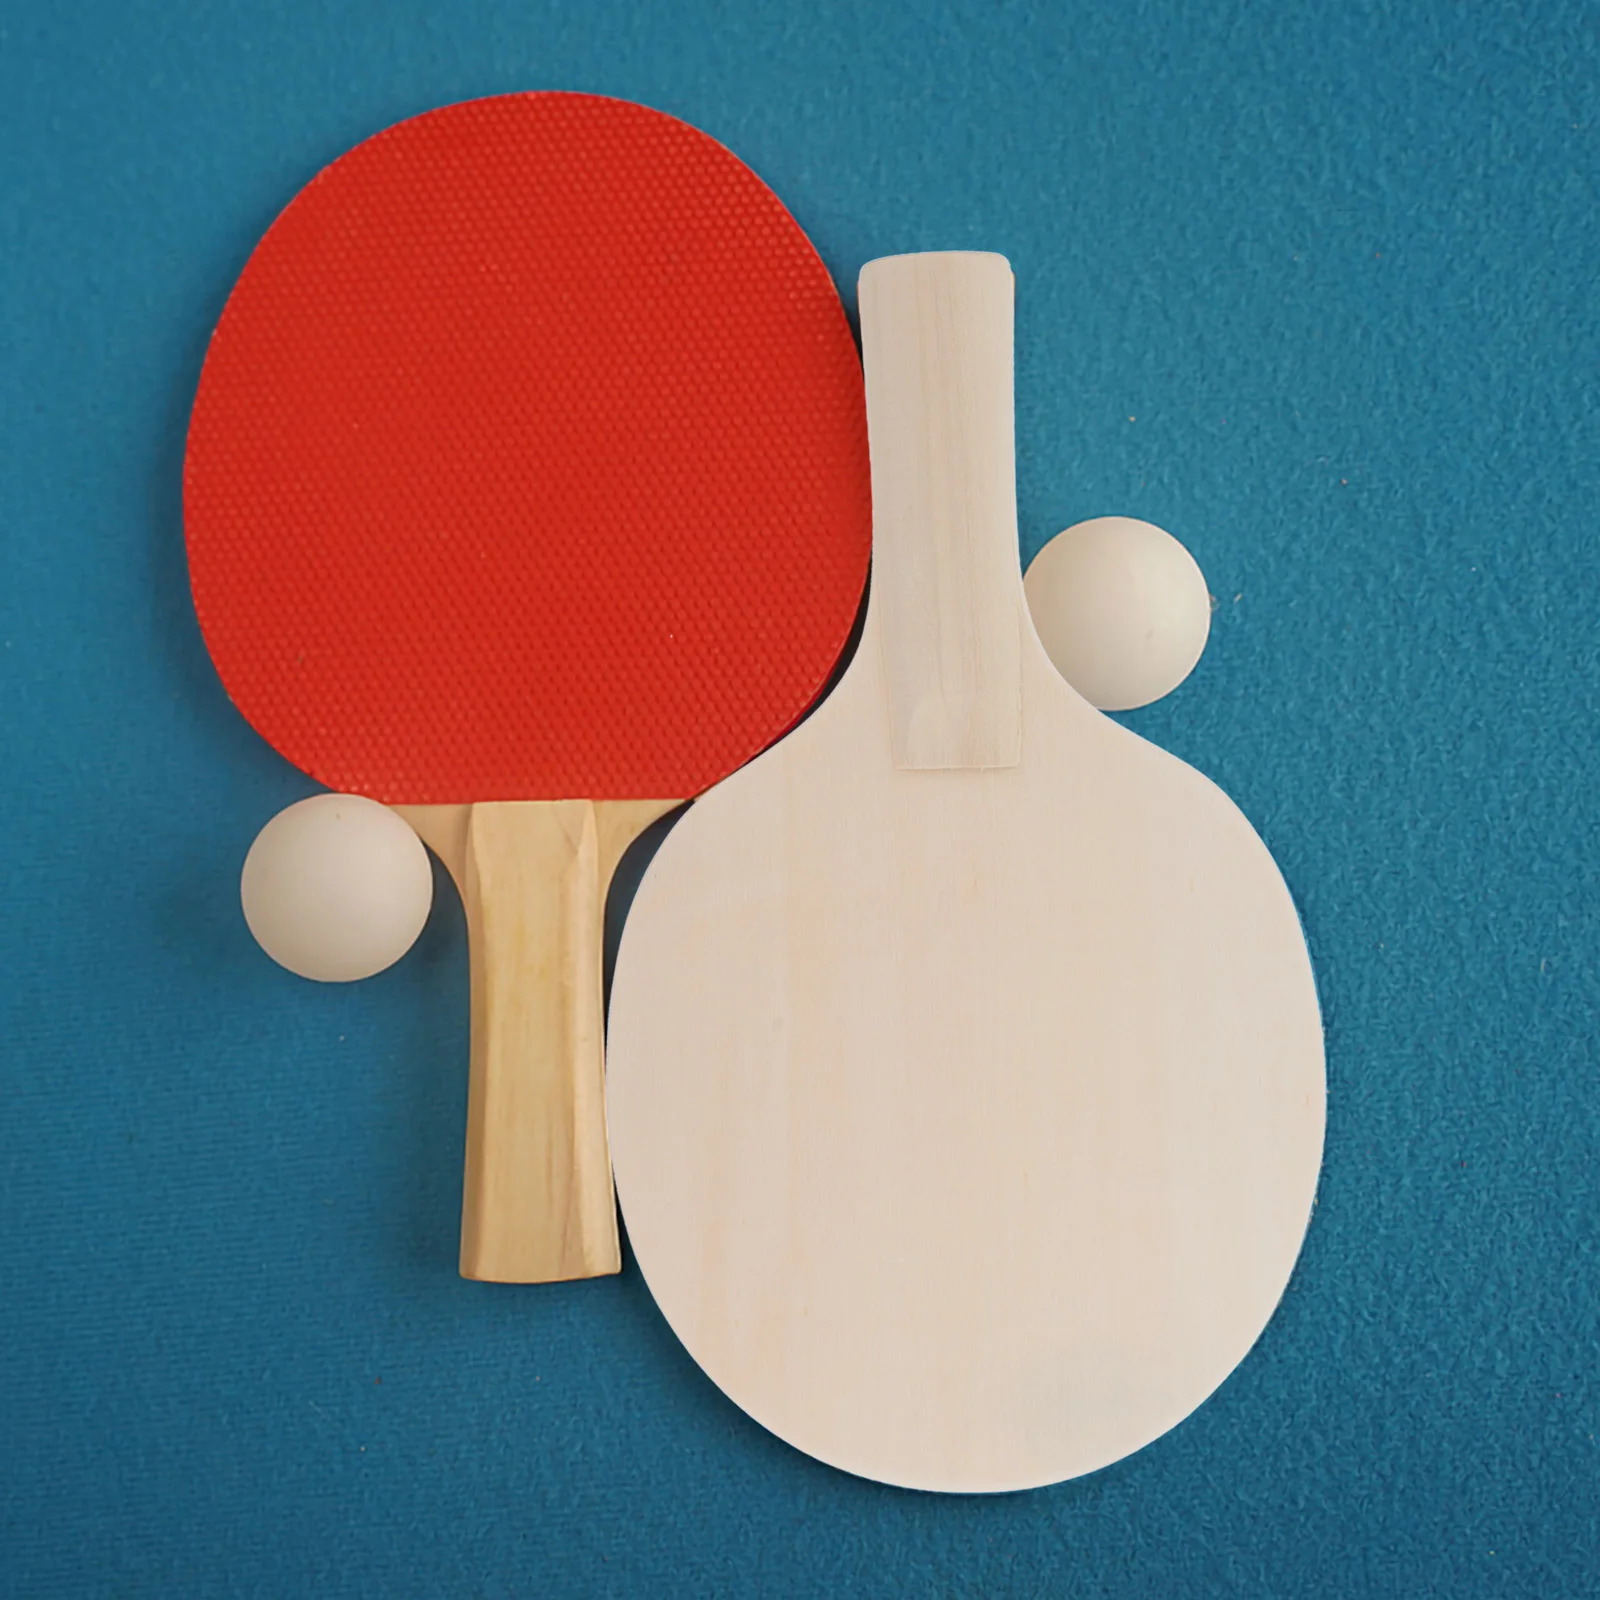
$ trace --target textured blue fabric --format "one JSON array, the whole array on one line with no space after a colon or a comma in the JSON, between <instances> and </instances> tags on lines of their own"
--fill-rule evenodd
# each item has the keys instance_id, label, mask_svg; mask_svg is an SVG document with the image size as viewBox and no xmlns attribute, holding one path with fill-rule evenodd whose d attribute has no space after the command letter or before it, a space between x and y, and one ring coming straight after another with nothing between
<instances>
[{"instance_id":1,"label":"textured blue fabric","mask_svg":"<svg viewBox=\"0 0 1600 1600\"><path fill-rule=\"evenodd\" d=\"M0 8L0 859L0 1591L10 1595L1543 1596L1600 1588L1597 925L1600 706L1596 262L1600 257L1600 15L1592 4L1126 0L937 4L343 0L10 2ZM1020 496L1025 553L1083 516L1127 512L1167 526L1193 549L1219 601L1210 649L1180 693L1128 721L1219 780L1266 836L1302 907L1327 1013L1331 1125L1319 1205L1296 1280L1258 1349L1195 1417L1138 1456L1085 1480L1027 1496L939 1499L859 1483L794 1454L729 1406L673 1342L632 1266L617 1280L537 1290L466 1285L454 1275L467 1005L461 913L449 893L413 957L358 987L301 984L255 951L236 908L237 867L258 826L308 788L231 711L205 658L186 592L178 494L184 425L208 331L254 239L317 167L381 125L446 100L533 86L608 91L680 114L731 144L786 198L844 285L871 255L935 246L1001 249L1018 270Z\"/></svg>"}]
</instances>

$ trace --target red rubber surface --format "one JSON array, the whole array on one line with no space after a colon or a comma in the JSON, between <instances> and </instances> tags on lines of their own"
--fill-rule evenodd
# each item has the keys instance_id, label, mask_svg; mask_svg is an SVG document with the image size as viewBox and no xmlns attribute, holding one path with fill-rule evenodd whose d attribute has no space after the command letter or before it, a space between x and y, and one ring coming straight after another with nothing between
<instances>
[{"instance_id":1,"label":"red rubber surface","mask_svg":"<svg viewBox=\"0 0 1600 1600\"><path fill-rule=\"evenodd\" d=\"M453 105L385 130L326 169L284 211L251 257L224 311L205 361L187 443L185 516L193 594L208 647L233 702L279 752L325 785L391 802L692 796L785 732L817 695L845 642L863 590L870 550L869 478L861 367L836 291L822 262L776 197L725 148L685 124L637 105L587 96L531 93Z\"/></svg>"}]
</instances>

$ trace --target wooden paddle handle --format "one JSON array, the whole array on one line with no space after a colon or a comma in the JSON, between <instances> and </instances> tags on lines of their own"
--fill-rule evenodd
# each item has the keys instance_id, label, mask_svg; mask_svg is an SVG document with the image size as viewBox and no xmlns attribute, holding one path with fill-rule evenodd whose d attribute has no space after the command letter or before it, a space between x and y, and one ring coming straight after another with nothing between
<instances>
[{"instance_id":1,"label":"wooden paddle handle","mask_svg":"<svg viewBox=\"0 0 1600 1600\"><path fill-rule=\"evenodd\" d=\"M602 960L605 897L613 872L628 843L675 802L556 801L399 808L450 869L463 897L467 917L471 976L471 1050L460 1267L465 1278L502 1282L542 1282L605 1275L620 1270L620 1253L604 1112Z\"/></svg>"},{"instance_id":2,"label":"wooden paddle handle","mask_svg":"<svg viewBox=\"0 0 1600 1600\"><path fill-rule=\"evenodd\" d=\"M1012 360L1013 278L1006 258L992 253L948 252L888 257L869 262L860 275L859 296L870 442L874 533L872 601L887 682L893 760L902 770L1015 767L1021 759L1021 578L1016 519Z\"/></svg>"}]
</instances>

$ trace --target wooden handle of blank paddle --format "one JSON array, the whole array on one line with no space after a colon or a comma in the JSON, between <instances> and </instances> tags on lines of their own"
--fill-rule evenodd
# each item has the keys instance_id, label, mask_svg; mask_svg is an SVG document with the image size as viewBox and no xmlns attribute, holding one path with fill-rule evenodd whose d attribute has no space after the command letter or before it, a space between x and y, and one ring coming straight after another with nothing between
<instances>
[{"instance_id":1,"label":"wooden handle of blank paddle","mask_svg":"<svg viewBox=\"0 0 1600 1600\"><path fill-rule=\"evenodd\" d=\"M893 760L902 769L1015 767L1021 759L1021 579L1016 520L1012 364L1013 277L1005 257L954 251L873 260L860 273L859 295L870 441L874 532L872 599L888 686Z\"/></svg>"},{"instance_id":2,"label":"wooden handle of blank paddle","mask_svg":"<svg viewBox=\"0 0 1600 1600\"><path fill-rule=\"evenodd\" d=\"M471 1054L460 1267L463 1277L500 1282L542 1282L604 1275L620 1270L620 1254L604 1114L602 955L605 896L616 865L630 841L675 802L486 802L471 806L399 808L447 865L462 892L467 917L471 971Z\"/></svg>"}]
</instances>

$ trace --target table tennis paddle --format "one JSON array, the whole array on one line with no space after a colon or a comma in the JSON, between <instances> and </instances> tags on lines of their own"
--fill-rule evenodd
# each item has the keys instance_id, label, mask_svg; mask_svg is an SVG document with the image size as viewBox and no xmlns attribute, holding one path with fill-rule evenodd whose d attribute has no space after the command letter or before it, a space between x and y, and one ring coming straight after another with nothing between
<instances>
[{"instance_id":1,"label":"table tennis paddle","mask_svg":"<svg viewBox=\"0 0 1600 1600\"><path fill-rule=\"evenodd\" d=\"M810 720L698 801L653 859L632 905L613 978L607 1094L619 1197L642 1274L690 1355L755 1420L822 1461L891 1484L946 1491L1002 1491L1050 1483L1104 1466L1169 1430L1223 1380L1260 1334L1287 1283L1313 1204L1325 1114L1322 1039L1313 977L1293 903L1267 850L1220 788L1091 708L1055 673L1030 623L1018 566L1012 417L1012 275L1002 256L957 252L870 262L859 281L874 510L874 577L862 643L839 685Z\"/></svg>"},{"instance_id":2,"label":"table tennis paddle","mask_svg":"<svg viewBox=\"0 0 1600 1600\"><path fill-rule=\"evenodd\" d=\"M800 718L826 682L858 613L870 548L869 483L860 359L827 268L773 193L722 145L678 120L624 101L540 92L451 105L380 132L320 173L279 216L246 265L209 346L190 426L184 513L194 599L208 648L234 704L282 755L324 784L396 805L443 858L466 902L472 989L471 1067L460 1270L470 1278L533 1282L617 1271L619 1256L603 1105L601 943L605 889L624 848L650 821L738 767Z\"/></svg>"}]
</instances>

